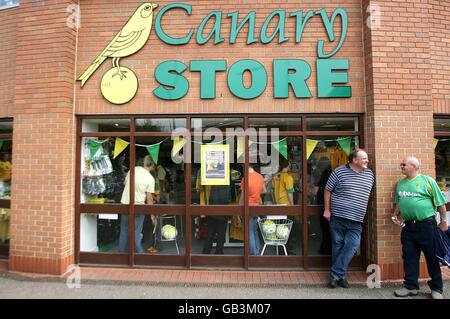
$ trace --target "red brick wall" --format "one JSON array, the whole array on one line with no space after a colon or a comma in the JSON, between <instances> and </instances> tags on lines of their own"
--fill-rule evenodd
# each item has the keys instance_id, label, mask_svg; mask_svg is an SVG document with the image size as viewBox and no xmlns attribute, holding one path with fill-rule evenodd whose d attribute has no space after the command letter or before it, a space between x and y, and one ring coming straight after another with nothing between
<instances>
[{"instance_id":1,"label":"red brick wall","mask_svg":"<svg viewBox=\"0 0 450 319\"><path fill-rule=\"evenodd\" d=\"M369 241L369 259L381 266L383 279L402 277L402 266L400 236L400 228L390 222L392 207L394 185L400 176L399 165L401 159L407 155L416 155L422 163L423 173L434 174L433 129L432 70L430 35L430 18L428 14L430 7L425 1L388 0L390 1L362 1L366 20L368 18L366 8L370 2L381 6L381 27L369 29L364 23L364 41L366 65L372 65L366 68L367 98L367 133L369 154L376 172L377 182L375 197L369 220L370 234Z\"/></svg>"},{"instance_id":2,"label":"red brick wall","mask_svg":"<svg viewBox=\"0 0 450 319\"><path fill-rule=\"evenodd\" d=\"M15 89L14 96L14 130L13 137L14 145L13 156L14 170L12 184L10 244L10 255L9 262L10 270L62 274L73 260L74 248L74 140L73 91L75 51L75 31L67 26L66 22L69 15L66 11L67 6L77 1L44 1L24 0L17 10L17 41Z\"/></svg>"},{"instance_id":3,"label":"red brick wall","mask_svg":"<svg viewBox=\"0 0 450 319\"><path fill-rule=\"evenodd\" d=\"M157 38L154 28L146 45L136 54L121 60L121 65L130 67L136 74L140 83L137 95L130 103L120 106L110 104L100 95L100 80L104 73L111 68L111 59L106 60L81 90L77 84L76 114L129 113L205 113L215 112L219 113L304 112L364 112L364 81L362 48L361 5L360 0L342 1L331 1L319 0L314 2L288 1L276 2L265 0L240 1L236 0L226 1L182 1L192 5L192 15L188 16L181 10L174 10L170 15L166 14L163 20L163 27L167 33L180 37L188 33L190 28L197 30L201 21L210 11L219 10L223 12L221 35L225 38L224 42L214 45L210 42L201 46L195 43L195 33L189 44L182 46L169 46ZM334 57L345 57L350 59L350 81L353 92L352 99L296 99L292 97L288 99L273 99L272 63L273 59L304 59L311 65L312 75L308 81L313 96L317 96L315 63L317 56L317 40L325 38L327 51L333 49L337 43L329 43L319 15L314 16L305 28L301 44L295 44L295 18L286 18L286 35L290 40L280 45L275 40L268 44L257 43L250 45L245 45L247 30L239 35L236 45L229 45L229 30L231 19L226 16L230 12L239 11L241 20L248 12L253 10L257 12L255 27L257 37L265 18L274 10L283 9L287 11L287 17L292 12L300 10L306 11L310 9L316 10L323 7L327 9L329 16L337 6L345 8L349 15L349 29L343 47ZM190 60L209 59L225 59L229 68L236 60L254 59L264 64L268 73L268 85L262 96L252 100L242 100L235 97L228 90L225 71L217 74L217 99L199 101L199 72L191 73L187 70L183 74L188 76L190 87L189 93L183 98L177 101L163 101L154 96L152 92L158 85L154 78L155 67L163 61L172 59L181 61L188 65ZM141 2L133 0L119 1L87 0L81 2L81 28L79 32L77 74L81 75L127 21ZM157 1L160 7L155 12L174 1Z\"/></svg>"},{"instance_id":4,"label":"red brick wall","mask_svg":"<svg viewBox=\"0 0 450 319\"><path fill-rule=\"evenodd\" d=\"M16 34L16 19L18 8L12 8L4 10L0 10L0 31L0 44L1 42L0 58L0 118L8 117L12 117L13 113L15 74Z\"/></svg>"},{"instance_id":5,"label":"red brick wall","mask_svg":"<svg viewBox=\"0 0 450 319\"><path fill-rule=\"evenodd\" d=\"M431 21L430 36L431 63L432 73L432 83L433 109L434 113L446 114L450 113L450 40L450 1L436 0L430 0L430 17Z\"/></svg>"}]
</instances>

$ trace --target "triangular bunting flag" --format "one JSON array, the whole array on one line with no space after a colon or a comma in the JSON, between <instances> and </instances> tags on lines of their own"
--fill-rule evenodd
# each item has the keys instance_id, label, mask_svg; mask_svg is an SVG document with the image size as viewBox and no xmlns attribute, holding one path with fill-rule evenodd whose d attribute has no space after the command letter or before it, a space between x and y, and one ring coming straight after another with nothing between
<instances>
[{"instance_id":1,"label":"triangular bunting flag","mask_svg":"<svg viewBox=\"0 0 450 319\"><path fill-rule=\"evenodd\" d=\"M314 150L319 141L315 140L307 139L306 143L307 153L307 158L308 160Z\"/></svg>"},{"instance_id":2,"label":"triangular bunting flag","mask_svg":"<svg viewBox=\"0 0 450 319\"><path fill-rule=\"evenodd\" d=\"M115 159L129 144L130 143L123 140L122 139L117 137L115 141L114 154L113 158Z\"/></svg>"},{"instance_id":3,"label":"triangular bunting flag","mask_svg":"<svg viewBox=\"0 0 450 319\"><path fill-rule=\"evenodd\" d=\"M435 149L439 141L439 139L434 139L433 146L434 150ZM0 148L1 150L1 145Z\"/></svg>"},{"instance_id":4,"label":"triangular bunting flag","mask_svg":"<svg viewBox=\"0 0 450 319\"><path fill-rule=\"evenodd\" d=\"M350 151L352 138L350 137L346 138L338 139L337 141L347 156L351 155L350 154Z\"/></svg>"},{"instance_id":5,"label":"triangular bunting flag","mask_svg":"<svg viewBox=\"0 0 450 319\"><path fill-rule=\"evenodd\" d=\"M287 138L285 138L273 144L275 148L286 160L288 159L287 144Z\"/></svg>"},{"instance_id":6,"label":"triangular bunting flag","mask_svg":"<svg viewBox=\"0 0 450 319\"><path fill-rule=\"evenodd\" d=\"M172 154L172 158L183 148L186 143L186 139L182 137L174 137L173 140L173 146L171 154Z\"/></svg>"},{"instance_id":7,"label":"triangular bunting flag","mask_svg":"<svg viewBox=\"0 0 450 319\"><path fill-rule=\"evenodd\" d=\"M147 150L150 155L155 163L157 164L158 163L159 151L160 147L160 143L152 145L146 147Z\"/></svg>"},{"instance_id":8,"label":"triangular bunting flag","mask_svg":"<svg viewBox=\"0 0 450 319\"><path fill-rule=\"evenodd\" d=\"M89 142L90 150L90 157L93 158L99 149L101 147L102 143L94 140L92 140Z\"/></svg>"},{"instance_id":9,"label":"triangular bunting flag","mask_svg":"<svg viewBox=\"0 0 450 319\"><path fill-rule=\"evenodd\" d=\"M5 141L0 139L0 150L1 150L4 143L4 142Z\"/></svg>"}]
</instances>

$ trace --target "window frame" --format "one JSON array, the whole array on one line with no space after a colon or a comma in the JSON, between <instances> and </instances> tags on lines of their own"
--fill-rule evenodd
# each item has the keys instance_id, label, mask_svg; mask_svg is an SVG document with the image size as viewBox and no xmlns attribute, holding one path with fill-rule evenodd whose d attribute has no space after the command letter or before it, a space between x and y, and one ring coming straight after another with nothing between
<instances>
[{"instance_id":1,"label":"window frame","mask_svg":"<svg viewBox=\"0 0 450 319\"><path fill-rule=\"evenodd\" d=\"M303 227L302 256L285 256L281 258L274 256L249 256L248 240L248 222L244 228L244 254L240 256L225 256L191 255L192 217L202 214L213 215L242 216L246 222L250 216L261 214L261 207L249 207L246 200L243 205L235 205L227 207L214 206L207 208L192 204L190 179L192 172L192 163L185 163L185 197L186 201L184 205L156 205L149 207L134 205L134 183L130 184L130 205L119 204L113 205L80 204L80 158L81 137L126 136L130 138L130 177L134 180L135 154L135 138L141 136L170 137L172 132L136 132L136 120L148 118L181 118L186 119L186 132L189 132L191 139L200 133L194 131L191 126L192 118L243 118L243 130L249 129L249 118L262 118L283 117L287 115L278 113L264 114L216 114L200 114L196 113L184 115L179 114L101 115L77 115L77 143L75 211L76 215L75 246L75 259L77 263L114 264L132 267L137 266L171 266L187 268L210 266L237 267L247 269L258 267L291 268L307 269L313 267L329 267L331 256L308 256L308 243L305 239L308 235L307 216L320 214L321 206L307 204L307 179L306 138L318 138L326 136L357 136L359 140L359 147L364 148L364 118L362 113L337 114L333 113L315 114L290 114L290 117L298 117L301 121L302 129L294 131L279 131L280 135L287 137L291 136L300 138L302 147L302 204L289 207L288 212L277 211L276 207L271 208L270 214L281 215L295 215L301 218ZM136 214L167 214L180 215L185 217L184 233L185 255L152 255L135 254L134 249L130 249L128 254L110 253L92 253L80 252L80 217L82 212L103 213L115 211L132 216ZM306 131L307 120L309 117L316 118L322 117L327 118L345 117L358 118L358 130L352 131ZM111 132L81 133L81 126L82 120L87 118L106 119L116 118L120 119L129 118L131 126L129 132ZM362 267L363 251L360 256L356 256L352 261L351 266ZM134 240L134 218L130 218L130 240ZM248 155L245 159L243 177L248 180ZM249 137L245 136L245 152L248 152ZM191 143L186 143L187 151L190 155ZM248 184L242 192L246 197Z\"/></svg>"}]
</instances>

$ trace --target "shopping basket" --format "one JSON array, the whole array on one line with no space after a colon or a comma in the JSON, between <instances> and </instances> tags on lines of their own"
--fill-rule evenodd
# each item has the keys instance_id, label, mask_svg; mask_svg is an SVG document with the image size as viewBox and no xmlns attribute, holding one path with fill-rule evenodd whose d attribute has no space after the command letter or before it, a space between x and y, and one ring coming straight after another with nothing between
<instances>
[{"instance_id":1,"label":"shopping basket","mask_svg":"<svg viewBox=\"0 0 450 319\"><path fill-rule=\"evenodd\" d=\"M264 246L260 254L263 255L267 245L275 246L277 254L278 256L278 246L283 246L286 257L288 255L287 251L285 246L289 238L293 222L293 221L286 218L282 218L285 216L266 216L268 217L258 219L258 223L264 242Z\"/></svg>"}]
</instances>

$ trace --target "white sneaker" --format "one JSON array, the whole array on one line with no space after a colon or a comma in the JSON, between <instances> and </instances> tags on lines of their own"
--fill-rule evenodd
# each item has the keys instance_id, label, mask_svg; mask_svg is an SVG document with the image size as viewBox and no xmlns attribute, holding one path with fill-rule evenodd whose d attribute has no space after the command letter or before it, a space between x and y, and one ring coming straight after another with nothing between
<instances>
[{"instance_id":1,"label":"white sneaker","mask_svg":"<svg viewBox=\"0 0 450 319\"><path fill-rule=\"evenodd\" d=\"M431 291L431 298L434 299L443 299L443 297L442 293L440 293L436 291Z\"/></svg>"}]
</instances>

